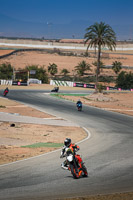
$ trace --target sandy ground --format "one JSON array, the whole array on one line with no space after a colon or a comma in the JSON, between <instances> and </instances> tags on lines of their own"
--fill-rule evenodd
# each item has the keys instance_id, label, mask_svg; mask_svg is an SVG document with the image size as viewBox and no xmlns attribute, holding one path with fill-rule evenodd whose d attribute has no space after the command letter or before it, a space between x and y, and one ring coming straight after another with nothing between
<instances>
[{"instance_id":1,"label":"sandy ground","mask_svg":"<svg viewBox=\"0 0 133 200\"><path fill-rule=\"evenodd\" d=\"M95 69L95 68L92 64L95 60L96 62L96 58L91 57L85 58L87 57L69 56L61 56L56 53L52 54L44 53L46 52L36 52L33 51L29 52L19 52L14 55L8 56L10 57L0 59L0 64L7 62L12 64L11 65L15 67L15 69L20 69L24 68L29 65L35 65L44 66L44 67L47 71L48 66L53 63L57 64L58 68L58 74L60 74L60 73L63 68L69 69L68 70L72 76L74 72L74 67L78 65L80 62L84 60L91 65L91 71L88 73L94 73ZM109 58L103 58L102 61L105 65L111 65L115 60L119 61L125 66L133 66L133 55L125 55L113 54L109 54ZM106 74L115 75L115 73L110 69L102 69L101 74L102 75ZM3 55L13 50L0 50L0 55Z\"/></svg>"},{"instance_id":2,"label":"sandy ground","mask_svg":"<svg viewBox=\"0 0 133 200\"><path fill-rule=\"evenodd\" d=\"M13 52L15 50L0 50L0 56Z\"/></svg>"},{"instance_id":3,"label":"sandy ground","mask_svg":"<svg viewBox=\"0 0 133 200\"><path fill-rule=\"evenodd\" d=\"M129 192L131 193L122 193L116 194L102 195L90 196L88 197L89 196L84 197L70 198L68 199L71 200L133 200L133 193ZM66 198L62 199L65 200L69 200Z\"/></svg>"},{"instance_id":4,"label":"sandy ground","mask_svg":"<svg viewBox=\"0 0 133 200\"><path fill-rule=\"evenodd\" d=\"M53 147L29 148L24 148L20 147L23 146L42 142L45 143L63 143L63 142L66 137L70 137L74 143L81 140L86 137L86 133L82 128L76 127L63 127L63 131L62 132L62 127L58 126L43 125L33 124L26 124L18 123L0 122L0 164L2 164L22 159L40 154L57 149ZM55 118L55 117L32 108L13 101L2 98L0 98L0 112L15 113L17 113L24 116L30 116L42 118ZM15 124L15 127L10 126L13 124Z\"/></svg>"}]
</instances>

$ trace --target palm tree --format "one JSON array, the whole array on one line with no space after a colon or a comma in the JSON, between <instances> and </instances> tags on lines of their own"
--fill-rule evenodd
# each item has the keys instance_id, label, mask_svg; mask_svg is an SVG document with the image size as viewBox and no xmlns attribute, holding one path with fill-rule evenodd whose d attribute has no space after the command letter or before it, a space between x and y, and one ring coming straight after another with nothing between
<instances>
[{"instance_id":1,"label":"palm tree","mask_svg":"<svg viewBox=\"0 0 133 200\"><path fill-rule=\"evenodd\" d=\"M54 62L53 64L49 64L48 68L48 72L53 76L58 72L57 66Z\"/></svg>"},{"instance_id":2,"label":"palm tree","mask_svg":"<svg viewBox=\"0 0 133 200\"><path fill-rule=\"evenodd\" d=\"M82 61L76 66L75 67L76 70L78 75L81 76L83 76L85 73L85 71L90 70L92 70L90 68L90 64L86 63L86 61L82 60L84 61Z\"/></svg>"},{"instance_id":3,"label":"palm tree","mask_svg":"<svg viewBox=\"0 0 133 200\"><path fill-rule=\"evenodd\" d=\"M97 23L97 22L93 25L92 25L86 29L86 34L84 36L85 40L85 44L88 43L87 49L87 51L89 47L93 47L98 50L97 58L97 62L96 79L96 91L97 93L98 79L98 75L100 67L101 55L101 48L106 46L107 47L112 51L114 48L115 50L116 42L116 38L115 33L111 27L103 22Z\"/></svg>"},{"instance_id":4,"label":"palm tree","mask_svg":"<svg viewBox=\"0 0 133 200\"><path fill-rule=\"evenodd\" d=\"M62 69L61 74L63 74L65 76L69 73L70 73L67 69L63 68L65 69Z\"/></svg>"},{"instance_id":5,"label":"palm tree","mask_svg":"<svg viewBox=\"0 0 133 200\"><path fill-rule=\"evenodd\" d=\"M112 69L117 75L119 73L122 68L122 63L118 61L114 61L112 64Z\"/></svg>"}]
</instances>

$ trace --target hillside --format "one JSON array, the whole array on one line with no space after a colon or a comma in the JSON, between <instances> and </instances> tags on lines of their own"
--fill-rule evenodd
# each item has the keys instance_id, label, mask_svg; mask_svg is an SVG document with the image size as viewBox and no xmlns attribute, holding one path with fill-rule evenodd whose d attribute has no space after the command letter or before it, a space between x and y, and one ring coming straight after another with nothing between
<instances>
[{"instance_id":1,"label":"hillside","mask_svg":"<svg viewBox=\"0 0 133 200\"><path fill-rule=\"evenodd\" d=\"M74 67L78 65L82 60L84 60L91 65L91 69L92 71L88 73L94 74L95 68L92 64L97 59L92 56L91 57L71 56L66 56L60 55L56 53L48 53L40 51L31 51L29 52L19 52L14 55L9 56L5 58L1 58L0 60L0 64L7 62L12 64L11 65L15 67L15 69L22 69L26 67L24 66L31 65L35 65L44 66L47 70L48 65L53 63L57 64L58 68L58 73L59 75L61 71L64 67L65 68L69 70L71 75L75 74L74 73ZM133 66L133 55L129 54L130 55L124 54L114 54L108 53L108 57L102 58L102 63L103 61L104 65L111 65L115 60L120 61L123 65L124 66ZM115 75L115 73L111 70L113 69L102 69L101 74L102 75ZM0 55L3 55L8 53L12 51L13 50L0 50ZM127 68L127 71L130 71L130 69L128 70Z\"/></svg>"}]
</instances>

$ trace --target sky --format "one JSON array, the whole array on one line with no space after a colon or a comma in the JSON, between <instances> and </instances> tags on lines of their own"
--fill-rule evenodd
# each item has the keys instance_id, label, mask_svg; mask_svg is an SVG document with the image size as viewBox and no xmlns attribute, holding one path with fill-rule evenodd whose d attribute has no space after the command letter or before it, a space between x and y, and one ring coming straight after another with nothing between
<instances>
[{"instance_id":1,"label":"sky","mask_svg":"<svg viewBox=\"0 0 133 200\"><path fill-rule=\"evenodd\" d=\"M73 38L83 38L85 33L85 29L96 22L100 22L102 21L108 24L113 28L116 33L118 39L133 39L133 0L0 0L0 36L4 35L7 36L25 36L33 37L66 38L64 37Z\"/></svg>"}]
</instances>

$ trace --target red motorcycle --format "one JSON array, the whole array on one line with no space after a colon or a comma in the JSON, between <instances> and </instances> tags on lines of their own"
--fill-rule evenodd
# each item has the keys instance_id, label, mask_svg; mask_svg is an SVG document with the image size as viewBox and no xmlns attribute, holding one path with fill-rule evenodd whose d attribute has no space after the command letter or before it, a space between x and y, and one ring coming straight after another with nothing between
<instances>
[{"instance_id":1,"label":"red motorcycle","mask_svg":"<svg viewBox=\"0 0 133 200\"><path fill-rule=\"evenodd\" d=\"M9 90L7 87L4 91L3 95L6 96L8 94Z\"/></svg>"},{"instance_id":2,"label":"red motorcycle","mask_svg":"<svg viewBox=\"0 0 133 200\"><path fill-rule=\"evenodd\" d=\"M87 169L84 164L81 157L79 156L81 155L76 154L76 152L74 148L73 152L71 148L67 148L69 149L66 149L66 159L68 166L68 170L72 172L71 173L75 179L77 179L81 177L87 177L88 175Z\"/></svg>"}]
</instances>

